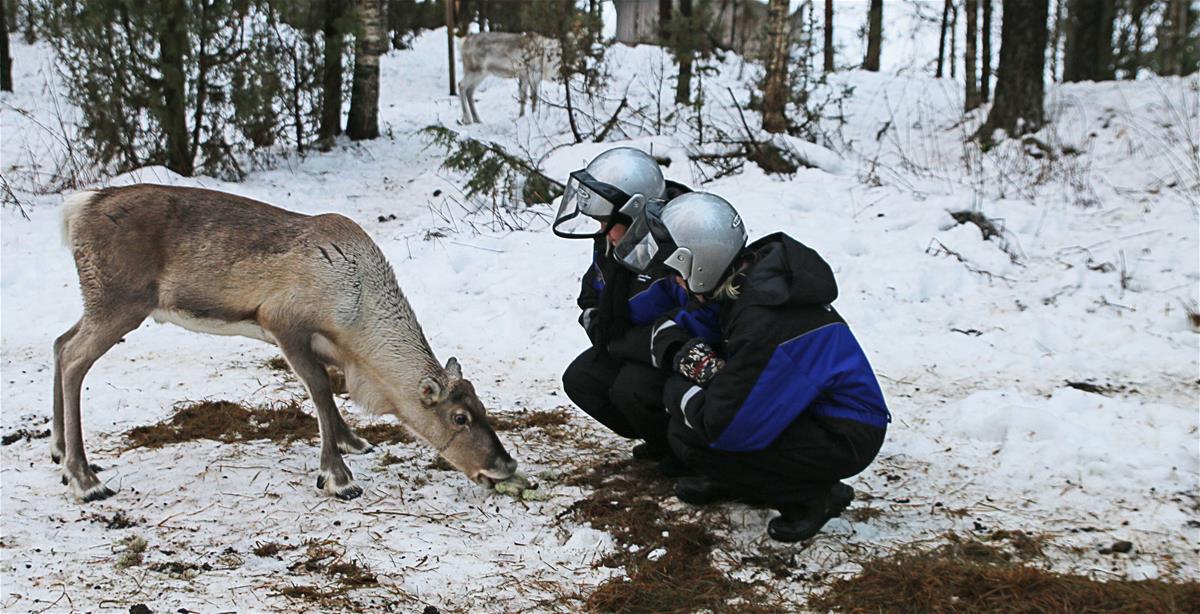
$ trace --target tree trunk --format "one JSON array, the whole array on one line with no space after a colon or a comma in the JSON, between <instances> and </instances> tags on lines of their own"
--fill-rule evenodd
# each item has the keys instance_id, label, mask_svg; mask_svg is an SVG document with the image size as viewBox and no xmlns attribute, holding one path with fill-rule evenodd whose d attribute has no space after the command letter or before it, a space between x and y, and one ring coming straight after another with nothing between
<instances>
[{"instance_id":1,"label":"tree trunk","mask_svg":"<svg viewBox=\"0 0 1200 614\"><path fill-rule=\"evenodd\" d=\"M677 80L676 95L675 99L678 104L689 104L690 96L696 38L695 24L692 19L693 13L692 0L680 0L680 13L685 21L685 27L682 32L685 39L679 59L679 72Z\"/></svg>"},{"instance_id":2,"label":"tree trunk","mask_svg":"<svg viewBox=\"0 0 1200 614\"><path fill-rule=\"evenodd\" d=\"M334 139L341 134L342 81L342 61L344 42L344 35L341 31L339 21L343 12L342 0L323 0L323 32L324 44L322 86L322 105L318 135L319 147L326 149L332 146Z\"/></svg>"},{"instance_id":3,"label":"tree trunk","mask_svg":"<svg viewBox=\"0 0 1200 614\"><path fill-rule=\"evenodd\" d=\"M166 167L182 176L192 176L194 172L194 159L187 128L187 82L184 60L188 55L186 24L187 7L182 0L169 0L163 8L163 20L160 26L159 39L160 54L159 67L161 74L162 108L158 115L165 135Z\"/></svg>"},{"instance_id":4,"label":"tree trunk","mask_svg":"<svg viewBox=\"0 0 1200 614\"><path fill-rule=\"evenodd\" d=\"M764 93L762 110L763 118L762 129L774 133L785 132L788 124L785 114L787 99L790 40L788 34L788 0L770 0L767 13L768 43Z\"/></svg>"},{"instance_id":5,"label":"tree trunk","mask_svg":"<svg viewBox=\"0 0 1200 614\"><path fill-rule=\"evenodd\" d=\"M445 19L447 34L448 64L449 70L449 94L452 96L456 95L455 58L455 35L454 0L443 0L445 7Z\"/></svg>"},{"instance_id":6,"label":"tree trunk","mask_svg":"<svg viewBox=\"0 0 1200 614\"><path fill-rule=\"evenodd\" d=\"M1058 56L1059 42L1062 36L1062 29L1064 22L1065 0L1055 0L1055 9L1053 23L1053 29L1050 41L1049 51L1050 57L1050 75L1052 80L1059 81L1060 77Z\"/></svg>"},{"instance_id":7,"label":"tree trunk","mask_svg":"<svg viewBox=\"0 0 1200 614\"><path fill-rule=\"evenodd\" d=\"M833 31L834 23L834 11L833 0L825 0L824 23L824 71L827 73L834 71L834 59L835 54L834 45L834 35Z\"/></svg>"},{"instance_id":8,"label":"tree trunk","mask_svg":"<svg viewBox=\"0 0 1200 614\"><path fill-rule=\"evenodd\" d=\"M1188 38L1191 13L1188 0L1168 0L1162 21L1157 30L1156 54L1158 55L1159 75L1182 75L1189 72L1185 66L1185 57Z\"/></svg>"},{"instance_id":9,"label":"tree trunk","mask_svg":"<svg viewBox=\"0 0 1200 614\"><path fill-rule=\"evenodd\" d=\"M1114 68L1119 67L1123 72L1122 77L1126 79L1135 79L1141 64L1141 50L1143 43L1145 9L1149 0L1128 0L1128 21L1121 30L1114 60Z\"/></svg>"},{"instance_id":10,"label":"tree trunk","mask_svg":"<svg viewBox=\"0 0 1200 614\"><path fill-rule=\"evenodd\" d=\"M982 66L980 84L981 101L986 102L990 100L990 88L992 59L991 46L992 20L992 6L993 0L980 0L983 6L982 27L982 41L981 60Z\"/></svg>"},{"instance_id":11,"label":"tree trunk","mask_svg":"<svg viewBox=\"0 0 1200 614\"><path fill-rule=\"evenodd\" d=\"M1003 130L1013 137L1035 131L1044 123L1044 77L1047 34L1048 0L1003 0L1003 11L1000 55L995 100L987 119L976 136L986 145L990 144L994 130Z\"/></svg>"},{"instance_id":12,"label":"tree trunk","mask_svg":"<svg viewBox=\"0 0 1200 614\"><path fill-rule=\"evenodd\" d=\"M951 79L956 78L957 68L957 7L956 5L951 8L950 33L950 46L949 51L950 73Z\"/></svg>"},{"instance_id":13,"label":"tree trunk","mask_svg":"<svg viewBox=\"0 0 1200 614\"><path fill-rule=\"evenodd\" d=\"M945 45L949 22L950 12L953 4L953 0L945 0L943 10L943 14L940 28L938 54L935 76L937 78L942 78L944 73Z\"/></svg>"},{"instance_id":14,"label":"tree trunk","mask_svg":"<svg viewBox=\"0 0 1200 614\"><path fill-rule=\"evenodd\" d=\"M347 123L347 135L353 140L375 139L379 136L378 119L380 56L386 49L386 40L383 26L380 0L357 0L355 55L350 107Z\"/></svg>"},{"instance_id":15,"label":"tree trunk","mask_svg":"<svg viewBox=\"0 0 1200 614\"><path fill-rule=\"evenodd\" d=\"M671 35L669 26L673 10L673 0L658 0L658 29L660 44L665 45L672 44Z\"/></svg>"},{"instance_id":16,"label":"tree trunk","mask_svg":"<svg viewBox=\"0 0 1200 614\"><path fill-rule=\"evenodd\" d=\"M978 0L965 0L966 24L966 31L964 63L965 95L965 110L969 111L979 107L980 101L977 85L976 65L977 49L976 41L978 29L977 14L977 6Z\"/></svg>"},{"instance_id":17,"label":"tree trunk","mask_svg":"<svg viewBox=\"0 0 1200 614\"><path fill-rule=\"evenodd\" d=\"M883 0L871 0L868 17L868 46L863 66L864 70L879 72L880 63L882 22Z\"/></svg>"},{"instance_id":18,"label":"tree trunk","mask_svg":"<svg viewBox=\"0 0 1200 614\"><path fill-rule=\"evenodd\" d=\"M26 44L32 45L36 40L35 24L36 20L34 15L36 8L33 0L28 0L24 3L25 17L23 38Z\"/></svg>"},{"instance_id":19,"label":"tree trunk","mask_svg":"<svg viewBox=\"0 0 1200 614\"><path fill-rule=\"evenodd\" d=\"M6 8L7 0L0 0L0 91L13 92L12 75L12 61L10 53L9 34L6 13Z\"/></svg>"},{"instance_id":20,"label":"tree trunk","mask_svg":"<svg viewBox=\"0 0 1200 614\"><path fill-rule=\"evenodd\" d=\"M1066 30L1062 79L1067 82L1112 80L1113 70L1111 65L1113 25L1115 14L1115 0L1069 0L1067 9Z\"/></svg>"}]
</instances>

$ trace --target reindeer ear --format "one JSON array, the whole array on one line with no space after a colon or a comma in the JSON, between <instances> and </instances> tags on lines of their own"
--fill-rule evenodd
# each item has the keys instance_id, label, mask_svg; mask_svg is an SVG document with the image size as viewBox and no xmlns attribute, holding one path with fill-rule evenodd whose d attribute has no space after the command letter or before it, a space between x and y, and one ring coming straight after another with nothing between
<instances>
[{"instance_id":1,"label":"reindeer ear","mask_svg":"<svg viewBox=\"0 0 1200 614\"><path fill-rule=\"evenodd\" d=\"M431 376L425 376L419 383L419 396L423 404L427 406L432 406L444 400L446 391L443 385Z\"/></svg>"},{"instance_id":2,"label":"reindeer ear","mask_svg":"<svg viewBox=\"0 0 1200 614\"><path fill-rule=\"evenodd\" d=\"M451 381L462 379L462 373L460 364L455 357L452 357L446 362L445 369Z\"/></svg>"}]
</instances>

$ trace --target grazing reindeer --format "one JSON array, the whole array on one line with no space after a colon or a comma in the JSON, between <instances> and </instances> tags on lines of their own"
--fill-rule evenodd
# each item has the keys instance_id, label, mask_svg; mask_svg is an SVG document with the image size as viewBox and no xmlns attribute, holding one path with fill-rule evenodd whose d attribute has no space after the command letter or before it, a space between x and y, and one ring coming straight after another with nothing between
<instances>
[{"instance_id":1,"label":"grazing reindeer","mask_svg":"<svg viewBox=\"0 0 1200 614\"><path fill-rule=\"evenodd\" d=\"M81 384L92 364L148 316L198 332L253 337L278 346L316 405L321 441L320 466L317 488L344 500L362 495L340 453L368 452L372 446L351 431L334 403L325 365L338 365L345 373L351 398L373 413L391 413L469 478L487 486L512 475L517 467L488 423L483 406L453 357L442 367L436 359L385 257L368 235L350 219L334 214L307 216L234 195L200 189L145 184L78 193L66 199L63 209L63 239L73 251L84 301L83 318L55 341L54 404L52 459L63 462L64 479L83 502L102 499L114 494L96 477L85 456L80 417Z\"/></svg>"},{"instance_id":2,"label":"grazing reindeer","mask_svg":"<svg viewBox=\"0 0 1200 614\"><path fill-rule=\"evenodd\" d=\"M479 123L480 119L475 107L474 94L477 87L489 74L504 78L514 78L518 79L520 116L524 115L526 95L530 96L532 111L536 113L539 96L538 90L541 81L553 78L560 71L561 51L557 41L532 33L483 32L467 36L462 44L463 78L459 84L459 95L463 110L463 124Z\"/></svg>"}]
</instances>

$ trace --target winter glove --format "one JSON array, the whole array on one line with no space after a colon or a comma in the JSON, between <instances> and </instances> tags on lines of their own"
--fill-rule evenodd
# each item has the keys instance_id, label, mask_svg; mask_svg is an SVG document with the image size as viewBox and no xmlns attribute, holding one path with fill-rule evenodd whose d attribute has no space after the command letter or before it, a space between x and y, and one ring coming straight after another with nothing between
<instances>
[{"instance_id":1,"label":"winter glove","mask_svg":"<svg viewBox=\"0 0 1200 614\"><path fill-rule=\"evenodd\" d=\"M699 337L688 340L675 355L672 363L674 370L686 378L699 385L704 386L725 366L725 361L721 359L708 343Z\"/></svg>"},{"instance_id":2,"label":"winter glove","mask_svg":"<svg viewBox=\"0 0 1200 614\"><path fill-rule=\"evenodd\" d=\"M597 308L591 307L583 310L578 319L580 325L582 326L589 338L594 344L598 320L596 316Z\"/></svg>"},{"instance_id":3,"label":"winter glove","mask_svg":"<svg viewBox=\"0 0 1200 614\"><path fill-rule=\"evenodd\" d=\"M650 361L652 366L668 369L675 368L672 359L679 350L693 336L684 327L680 325L668 314L659 318L651 329L650 338Z\"/></svg>"},{"instance_id":4,"label":"winter glove","mask_svg":"<svg viewBox=\"0 0 1200 614\"><path fill-rule=\"evenodd\" d=\"M649 364L651 360L650 341L652 326L647 325L629 329L618 338L611 340L607 347L609 355L615 358Z\"/></svg>"}]
</instances>

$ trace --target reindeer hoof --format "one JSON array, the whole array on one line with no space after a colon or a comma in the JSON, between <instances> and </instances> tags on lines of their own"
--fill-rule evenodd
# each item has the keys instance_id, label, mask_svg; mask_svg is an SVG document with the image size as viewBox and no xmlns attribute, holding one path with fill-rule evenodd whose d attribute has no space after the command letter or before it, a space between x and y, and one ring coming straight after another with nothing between
<instances>
[{"instance_id":1,"label":"reindeer hoof","mask_svg":"<svg viewBox=\"0 0 1200 614\"><path fill-rule=\"evenodd\" d=\"M317 477L317 488L341 500L351 500L363 495L363 489L356 484L351 480L347 480L344 484L338 485L337 480L323 472Z\"/></svg>"},{"instance_id":2,"label":"reindeer hoof","mask_svg":"<svg viewBox=\"0 0 1200 614\"><path fill-rule=\"evenodd\" d=\"M105 486L101 485L98 487L92 489L85 493L84 497L82 499L84 503L89 502L102 500L113 496L116 492Z\"/></svg>"},{"instance_id":3,"label":"reindeer hoof","mask_svg":"<svg viewBox=\"0 0 1200 614\"><path fill-rule=\"evenodd\" d=\"M70 485L77 500L84 503L102 500L113 496L115 492L99 481L93 476L87 476L83 482L92 484L86 487L82 486L78 478L70 477L63 475L63 483Z\"/></svg>"},{"instance_id":4,"label":"reindeer hoof","mask_svg":"<svg viewBox=\"0 0 1200 614\"><path fill-rule=\"evenodd\" d=\"M363 494L363 489L355 484L352 483L342 488L337 490L334 494L335 497L341 500L348 501L357 498Z\"/></svg>"},{"instance_id":5,"label":"reindeer hoof","mask_svg":"<svg viewBox=\"0 0 1200 614\"><path fill-rule=\"evenodd\" d=\"M53 463L56 464L61 464L62 458L62 454L52 451L50 456Z\"/></svg>"}]
</instances>

